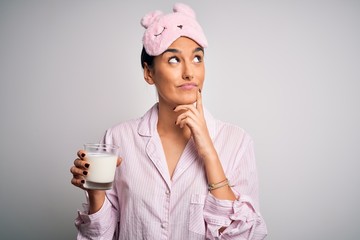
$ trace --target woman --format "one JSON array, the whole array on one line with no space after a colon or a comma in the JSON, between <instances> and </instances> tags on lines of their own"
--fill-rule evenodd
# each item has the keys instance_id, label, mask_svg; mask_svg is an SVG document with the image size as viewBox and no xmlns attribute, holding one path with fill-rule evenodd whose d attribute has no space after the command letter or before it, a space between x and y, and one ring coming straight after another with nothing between
<instances>
[{"instance_id":1,"label":"woman","mask_svg":"<svg viewBox=\"0 0 360 240\"><path fill-rule=\"evenodd\" d=\"M175 4L173 13L165 15L158 11L147 14L142 20L142 24L146 29L143 39L142 64L146 83L156 86L159 101L141 118L125 122L107 130L103 142L120 146L121 166L117 169L113 189L107 191L95 190L87 190L88 202L84 212L80 212L75 222L78 229L78 239L203 239L264 239L267 233L265 222L259 212L257 175L252 140L246 132L238 127L215 119L203 108L201 90L205 79L204 49L207 45L206 39L192 9L184 4ZM83 189L84 176L89 165L84 159L86 152L80 150L71 170L73 175L72 184Z\"/></svg>"}]
</instances>

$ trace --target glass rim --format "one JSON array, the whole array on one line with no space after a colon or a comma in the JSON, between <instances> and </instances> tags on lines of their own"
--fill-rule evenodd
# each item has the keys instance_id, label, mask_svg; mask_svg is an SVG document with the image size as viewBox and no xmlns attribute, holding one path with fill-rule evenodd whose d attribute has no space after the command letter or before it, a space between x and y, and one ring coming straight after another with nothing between
<instances>
[{"instance_id":1,"label":"glass rim","mask_svg":"<svg viewBox=\"0 0 360 240\"><path fill-rule=\"evenodd\" d=\"M110 144L94 143L85 143L84 146L85 150L87 148L95 148L110 149L119 149L119 146L118 146L114 144Z\"/></svg>"}]
</instances>

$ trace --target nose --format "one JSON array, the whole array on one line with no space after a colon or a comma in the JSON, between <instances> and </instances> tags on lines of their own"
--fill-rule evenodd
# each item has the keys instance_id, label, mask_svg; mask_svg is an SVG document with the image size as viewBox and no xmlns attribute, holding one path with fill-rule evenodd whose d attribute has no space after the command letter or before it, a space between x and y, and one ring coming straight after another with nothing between
<instances>
[{"instance_id":1,"label":"nose","mask_svg":"<svg viewBox=\"0 0 360 240\"><path fill-rule=\"evenodd\" d=\"M185 80L192 80L194 77L194 72L192 66L192 64L190 63L186 63L185 61L184 65L182 78Z\"/></svg>"}]
</instances>

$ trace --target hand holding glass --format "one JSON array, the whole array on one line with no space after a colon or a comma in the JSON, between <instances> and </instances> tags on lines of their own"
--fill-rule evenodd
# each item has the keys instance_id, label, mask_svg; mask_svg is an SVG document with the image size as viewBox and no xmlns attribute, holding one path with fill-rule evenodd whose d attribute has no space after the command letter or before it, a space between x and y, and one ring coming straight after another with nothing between
<instances>
[{"instance_id":1,"label":"hand holding glass","mask_svg":"<svg viewBox=\"0 0 360 240\"><path fill-rule=\"evenodd\" d=\"M86 151L86 155L85 159L90 165L88 171L88 173L85 177L84 189L87 189L105 190L113 188L112 187L115 174L117 161L118 157L118 151L119 147L114 145L108 144L84 144L84 150Z\"/></svg>"}]
</instances>

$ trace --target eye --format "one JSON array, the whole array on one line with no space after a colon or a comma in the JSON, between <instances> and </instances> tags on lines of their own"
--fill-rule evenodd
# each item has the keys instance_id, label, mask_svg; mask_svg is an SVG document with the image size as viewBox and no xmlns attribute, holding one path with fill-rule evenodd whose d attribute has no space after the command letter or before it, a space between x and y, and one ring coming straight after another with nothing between
<instances>
[{"instance_id":1,"label":"eye","mask_svg":"<svg viewBox=\"0 0 360 240\"><path fill-rule=\"evenodd\" d=\"M199 63L202 62L202 56L198 55L196 56L195 56L193 60L195 63Z\"/></svg>"},{"instance_id":2,"label":"eye","mask_svg":"<svg viewBox=\"0 0 360 240\"><path fill-rule=\"evenodd\" d=\"M170 57L168 61L170 63L178 63L179 61L180 60L176 57Z\"/></svg>"}]
</instances>

